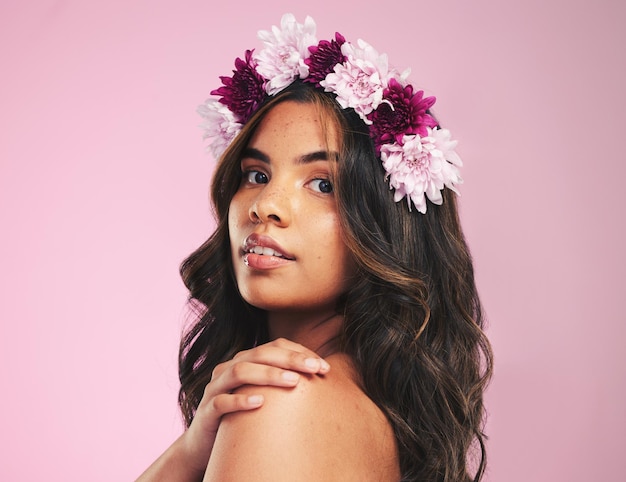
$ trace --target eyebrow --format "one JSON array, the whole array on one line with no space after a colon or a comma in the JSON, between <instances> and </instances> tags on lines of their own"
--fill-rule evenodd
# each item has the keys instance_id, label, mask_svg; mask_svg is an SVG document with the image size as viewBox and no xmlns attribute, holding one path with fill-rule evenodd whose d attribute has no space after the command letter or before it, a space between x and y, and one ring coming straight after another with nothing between
<instances>
[{"instance_id":1,"label":"eyebrow","mask_svg":"<svg viewBox=\"0 0 626 482\"><path fill-rule=\"evenodd\" d=\"M331 152L325 151L316 151L311 153L305 154L297 158L296 161L299 164L305 164L321 160L332 160L336 161L340 158L338 152L332 151ZM270 156L255 148L247 147L242 154L242 159L247 158L258 160L265 163L270 164Z\"/></svg>"}]
</instances>

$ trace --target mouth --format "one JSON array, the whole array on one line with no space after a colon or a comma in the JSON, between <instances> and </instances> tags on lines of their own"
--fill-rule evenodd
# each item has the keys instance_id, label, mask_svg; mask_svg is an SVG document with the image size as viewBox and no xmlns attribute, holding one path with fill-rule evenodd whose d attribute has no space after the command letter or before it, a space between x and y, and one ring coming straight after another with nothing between
<instances>
[{"instance_id":1,"label":"mouth","mask_svg":"<svg viewBox=\"0 0 626 482\"><path fill-rule=\"evenodd\" d=\"M255 234L254 233L247 237L243 244L243 251L244 255L253 254L257 255L284 259L294 261L295 257L282 248L278 243L271 238L267 236Z\"/></svg>"},{"instance_id":2,"label":"mouth","mask_svg":"<svg viewBox=\"0 0 626 482\"><path fill-rule=\"evenodd\" d=\"M256 254L264 256L272 256L280 258L289 259L293 259L286 256L284 254L269 247L259 246L253 246L244 251L249 254Z\"/></svg>"}]
</instances>

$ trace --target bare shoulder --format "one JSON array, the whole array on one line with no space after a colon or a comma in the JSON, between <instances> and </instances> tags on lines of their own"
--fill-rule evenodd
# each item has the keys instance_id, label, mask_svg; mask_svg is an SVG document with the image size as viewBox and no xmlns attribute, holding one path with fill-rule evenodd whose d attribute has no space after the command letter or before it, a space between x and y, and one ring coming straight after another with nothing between
<instances>
[{"instance_id":1,"label":"bare shoulder","mask_svg":"<svg viewBox=\"0 0 626 482\"><path fill-rule=\"evenodd\" d=\"M270 387L245 387L239 390L265 395L265 403L260 409L248 412L237 412L223 417L204 481L237 481L241 480L276 481L335 481L392 481L400 479L395 438L391 426L381 411L363 392L355 382L350 362L344 355L338 354L327 358L332 368L326 376L304 376L294 389Z\"/></svg>"}]
</instances>

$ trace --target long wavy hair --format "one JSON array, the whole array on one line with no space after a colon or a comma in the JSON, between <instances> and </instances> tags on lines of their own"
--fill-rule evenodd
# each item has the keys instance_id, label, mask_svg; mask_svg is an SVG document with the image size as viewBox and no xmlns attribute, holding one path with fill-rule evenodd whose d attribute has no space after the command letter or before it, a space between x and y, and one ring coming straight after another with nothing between
<instances>
[{"instance_id":1,"label":"long wavy hair","mask_svg":"<svg viewBox=\"0 0 626 482\"><path fill-rule=\"evenodd\" d=\"M189 291L194 317L182 336L179 357L179 402L186 424L190 424L215 366L240 351L268 341L266 313L246 303L238 292L231 261L228 225L228 208L241 180L240 159L258 124L273 107L286 100L317 105L327 128L338 128L342 136L341 155L332 179L344 240L356 262L358 275L336 307L344 320L338 346L354 361L363 390L383 411L394 429L403 481L438 482L480 481L486 465L483 394L492 371L492 351L483 330L483 315L474 279L472 260L460 226L455 194L445 188L443 205L429 204L426 214L409 211L405 202L395 203L366 126L352 109L341 109L330 95L298 81L263 104L222 156L214 175L211 192L217 227L212 236L183 262L180 273Z\"/></svg>"}]
</instances>

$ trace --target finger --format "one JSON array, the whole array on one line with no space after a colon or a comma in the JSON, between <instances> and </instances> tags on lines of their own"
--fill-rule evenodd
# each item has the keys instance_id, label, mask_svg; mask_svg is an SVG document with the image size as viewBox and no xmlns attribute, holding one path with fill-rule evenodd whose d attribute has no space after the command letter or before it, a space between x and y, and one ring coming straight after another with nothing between
<instances>
[{"instance_id":1,"label":"finger","mask_svg":"<svg viewBox=\"0 0 626 482\"><path fill-rule=\"evenodd\" d=\"M284 340L283 342L266 344L239 353L233 358L233 362L245 361L274 366L285 369L299 371L305 373L316 373L325 374L330 370L330 366L327 362L312 351L304 348L300 345Z\"/></svg>"},{"instance_id":2,"label":"finger","mask_svg":"<svg viewBox=\"0 0 626 482\"><path fill-rule=\"evenodd\" d=\"M209 399L223 393L230 392L235 389L244 385L270 386L285 387L292 387L296 385L300 378L300 374L294 371L282 369L273 366L249 362L240 361L231 365L228 369L222 372L220 376L211 381L205 388L204 398Z\"/></svg>"},{"instance_id":3,"label":"finger","mask_svg":"<svg viewBox=\"0 0 626 482\"><path fill-rule=\"evenodd\" d=\"M263 395L251 394L252 395L222 393L210 399L203 399L198 407L191 428L197 431L200 426L203 433L211 432L216 433L222 416L229 413L256 409L263 405L264 399Z\"/></svg>"},{"instance_id":4,"label":"finger","mask_svg":"<svg viewBox=\"0 0 626 482\"><path fill-rule=\"evenodd\" d=\"M214 417L220 417L228 413L239 411L250 410L258 408L264 403L264 397L260 395L230 394L222 394L212 398L210 405L210 409Z\"/></svg>"},{"instance_id":5,"label":"finger","mask_svg":"<svg viewBox=\"0 0 626 482\"><path fill-rule=\"evenodd\" d=\"M242 361L233 362L232 360L221 364L214 371L210 383L206 385L204 390L203 399L208 400L222 393L230 392L236 388L245 385L253 385L287 387L293 387L298 383L300 376L296 371L284 369L266 364Z\"/></svg>"},{"instance_id":6,"label":"finger","mask_svg":"<svg viewBox=\"0 0 626 482\"><path fill-rule=\"evenodd\" d=\"M315 352L300 344L284 338L279 338L269 342L250 349L239 352L235 355L234 359L244 357L250 353L261 352L273 348L279 348L304 354L312 358L321 358Z\"/></svg>"},{"instance_id":7,"label":"finger","mask_svg":"<svg viewBox=\"0 0 626 482\"><path fill-rule=\"evenodd\" d=\"M311 357L315 357L320 358L318 354L312 350L298 343L285 338L278 338L266 344L272 346L276 346L287 349L303 353Z\"/></svg>"}]
</instances>

